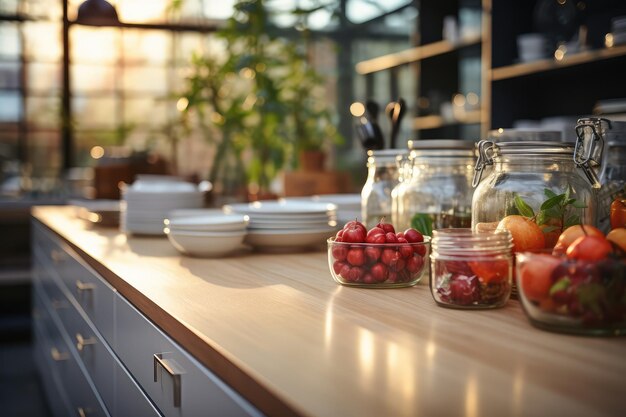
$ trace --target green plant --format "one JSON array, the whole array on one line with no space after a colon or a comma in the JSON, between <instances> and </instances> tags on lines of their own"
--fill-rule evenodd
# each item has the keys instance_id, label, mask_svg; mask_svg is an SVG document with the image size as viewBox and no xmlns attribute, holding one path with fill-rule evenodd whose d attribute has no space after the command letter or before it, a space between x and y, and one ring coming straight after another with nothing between
<instances>
[{"instance_id":1,"label":"green plant","mask_svg":"<svg viewBox=\"0 0 626 417\"><path fill-rule=\"evenodd\" d=\"M269 21L269 13L264 0L238 0L234 6L233 15L216 35L222 41L226 54L218 55L193 56L190 63L190 73L181 96L184 100L181 119L188 132L196 122L203 135L216 149L209 180L218 186L229 174L236 180L231 171L239 172L248 186L253 186L262 192L269 190L271 181L303 149L320 149L328 143L337 142L339 137L331 121L330 112L326 109L323 88L324 79L307 64L306 56L294 41L275 36ZM235 189L231 187L222 187L224 193Z\"/></svg>"}]
</instances>

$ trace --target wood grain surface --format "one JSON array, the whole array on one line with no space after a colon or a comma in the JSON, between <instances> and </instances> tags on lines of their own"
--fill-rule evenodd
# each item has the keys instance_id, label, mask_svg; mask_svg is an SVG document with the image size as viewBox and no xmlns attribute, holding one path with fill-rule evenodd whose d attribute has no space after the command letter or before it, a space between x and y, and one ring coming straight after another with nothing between
<instances>
[{"instance_id":1,"label":"wood grain surface","mask_svg":"<svg viewBox=\"0 0 626 417\"><path fill-rule=\"evenodd\" d=\"M425 278L418 286L405 289L379 290L342 287L331 280L325 251L293 254L263 254L244 252L220 259L198 259L181 256L164 237L149 238L129 237L114 229L94 228L74 217L72 207L34 207L33 215L67 242L125 297L200 361L268 415L335 416L611 416L624 415L626 394L626 339L571 336L542 331L530 326L518 302L511 300L504 308L490 311L469 311L440 308L434 303Z\"/></svg>"}]
</instances>

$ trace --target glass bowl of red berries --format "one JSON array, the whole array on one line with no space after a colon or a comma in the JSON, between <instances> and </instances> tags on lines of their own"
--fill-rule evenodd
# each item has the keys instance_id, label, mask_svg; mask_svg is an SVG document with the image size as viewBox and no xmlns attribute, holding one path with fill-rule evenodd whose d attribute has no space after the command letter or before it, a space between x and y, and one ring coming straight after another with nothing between
<instances>
[{"instance_id":1,"label":"glass bowl of red berries","mask_svg":"<svg viewBox=\"0 0 626 417\"><path fill-rule=\"evenodd\" d=\"M396 232L392 224L382 221L375 226L368 230L362 223L356 220L347 223L336 235L328 240L328 258L331 275L336 282L343 285L373 288L392 288L412 286L419 282L428 266L427 261L429 253L430 238L411 228L401 232Z\"/></svg>"}]
</instances>

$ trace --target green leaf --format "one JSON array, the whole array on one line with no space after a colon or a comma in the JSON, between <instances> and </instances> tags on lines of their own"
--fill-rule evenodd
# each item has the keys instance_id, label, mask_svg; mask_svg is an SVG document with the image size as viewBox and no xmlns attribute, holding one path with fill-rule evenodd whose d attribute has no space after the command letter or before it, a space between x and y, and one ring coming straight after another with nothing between
<instances>
[{"instance_id":1,"label":"green leaf","mask_svg":"<svg viewBox=\"0 0 626 417\"><path fill-rule=\"evenodd\" d=\"M544 188L544 193L548 198L552 198L557 196L558 195L551 190L546 188L545 190Z\"/></svg>"},{"instance_id":2,"label":"green leaf","mask_svg":"<svg viewBox=\"0 0 626 417\"><path fill-rule=\"evenodd\" d=\"M572 203L572 206L576 208L587 208L587 206L584 202L576 200L575 199Z\"/></svg>"},{"instance_id":3,"label":"green leaf","mask_svg":"<svg viewBox=\"0 0 626 417\"><path fill-rule=\"evenodd\" d=\"M525 217L530 217L528 218L534 217L534 212L532 208L518 195L517 194L514 198L514 200L515 206L520 214L521 215Z\"/></svg>"},{"instance_id":4,"label":"green leaf","mask_svg":"<svg viewBox=\"0 0 626 417\"><path fill-rule=\"evenodd\" d=\"M424 235L432 236L432 225L433 221L431 215L424 213L416 213L411 220L411 227L415 229Z\"/></svg>"},{"instance_id":5,"label":"green leaf","mask_svg":"<svg viewBox=\"0 0 626 417\"><path fill-rule=\"evenodd\" d=\"M549 293L551 296L555 293L559 291L567 289L570 285L571 281L568 277L564 277L566 278L563 278L558 281L550 288Z\"/></svg>"},{"instance_id":6,"label":"green leaf","mask_svg":"<svg viewBox=\"0 0 626 417\"><path fill-rule=\"evenodd\" d=\"M580 218L581 217L576 214L572 214L567 217L563 226L563 230L571 226L581 224Z\"/></svg>"},{"instance_id":7,"label":"green leaf","mask_svg":"<svg viewBox=\"0 0 626 417\"><path fill-rule=\"evenodd\" d=\"M547 226L542 229L542 231L545 235L546 234L556 230L560 230L560 227L554 226Z\"/></svg>"},{"instance_id":8,"label":"green leaf","mask_svg":"<svg viewBox=\"0 0 626 417\"><path fill-rule=\"evenodd\" d=\"M566 195L563 194L559 195L555 195L555 196L548 199L543 202L540 208L542 210L547 210L558 205L560 205L563 200L564 200L565 196Z\"/></svg>"}]
</instances>

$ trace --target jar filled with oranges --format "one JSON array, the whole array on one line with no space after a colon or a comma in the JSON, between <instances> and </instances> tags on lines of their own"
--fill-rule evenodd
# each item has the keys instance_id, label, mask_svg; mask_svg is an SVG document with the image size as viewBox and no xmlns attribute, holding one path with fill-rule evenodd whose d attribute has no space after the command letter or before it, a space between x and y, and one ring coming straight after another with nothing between
<instances>
[{"instance_id":1,"label":"jar filled with oranges","mask_svg":"<svg viewBox=\"0 0 626 417\"><path fill-rule=\"evenodd\" d=\"M560 234L572 224L596 224L596 197L591 184L586 176L574 161L575 144L559 142L502 142L480 141L478 147L479 156L475 166L475 174L473 182L475 189L472 202L472 228L477 231L508 229L513 237L514 252L533 251L554 247ZM486 178L481 178L483 170L488 166L493 166Z\"/></svg>"}]
</instances>

